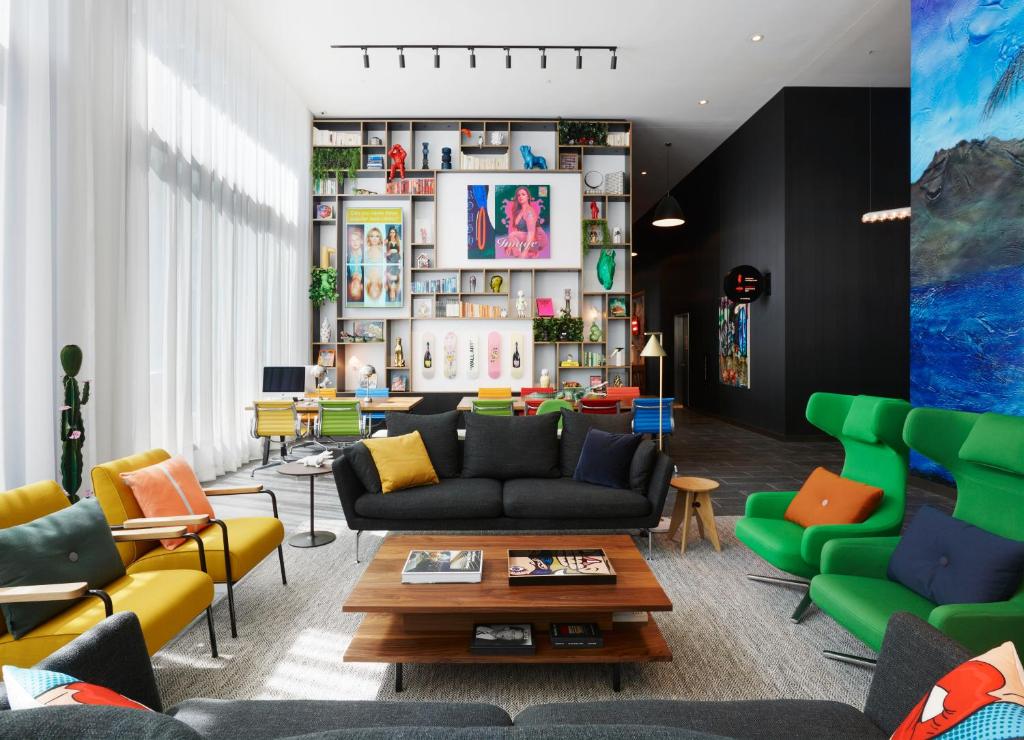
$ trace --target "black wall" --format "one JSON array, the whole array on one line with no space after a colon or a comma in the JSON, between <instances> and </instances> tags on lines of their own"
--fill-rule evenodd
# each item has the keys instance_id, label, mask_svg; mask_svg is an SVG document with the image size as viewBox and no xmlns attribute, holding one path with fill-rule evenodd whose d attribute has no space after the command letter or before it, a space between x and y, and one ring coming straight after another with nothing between
<instances>
[{"instance_id":1,"label":"black wall","mask_svg":"<svg viewBox=\"0 0 1024 740\"><path fill-rule=\"evenodd\" d=\"M803 415L808 395L817 390L907 397L908 386L909 223L863 225L859 217L865 210L902 206L909 201L909 93L900 89L821 88L785 88L772 99L673 189L688 219L684 226L672 229L651 228L649 212L634 225L638 253L633 288L645 291L648 330L664 330L666 349L666 394L672 393L673 316L690 312L690 407L783 435L813 431ZM750 264L772 275L772 293L753 304L750 321L751 389L739 389L717 383L717 306L725 273L738 264ZM657 387L657 364L648 360L648 390ZM873 157L869 157L869 120L871 127ZM875 192L869 199L869 175Z\"/></svg>"}]
</instances>

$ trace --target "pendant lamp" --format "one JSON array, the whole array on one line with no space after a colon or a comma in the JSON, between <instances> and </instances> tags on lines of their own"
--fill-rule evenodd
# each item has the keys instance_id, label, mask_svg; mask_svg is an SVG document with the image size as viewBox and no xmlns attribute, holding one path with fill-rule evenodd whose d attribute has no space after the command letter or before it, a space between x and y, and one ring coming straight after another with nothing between
<instances>
[{"instance_id":1,"label":"pendant lamp","mask_svg":"<svg viewBox=\"0 0 1024 740\"><path fill-rule=\"evenodd\" d=\"M685 221L680 204L671 193L670 186L669 160L670 142L666 142L666 165L665 169L666 177L666 192L656 208L652 225L658 227L673 227L683 225Z\"/></svg>"}]
</instances>

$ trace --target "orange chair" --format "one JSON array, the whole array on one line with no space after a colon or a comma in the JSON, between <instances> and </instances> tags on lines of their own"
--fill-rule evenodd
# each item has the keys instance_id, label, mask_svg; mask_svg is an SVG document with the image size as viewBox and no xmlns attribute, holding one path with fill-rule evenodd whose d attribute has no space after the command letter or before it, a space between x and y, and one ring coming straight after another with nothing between
<instances>
[{"instance_id":1,"label":"orange chair","mask_svg":"<svg viewBox=\"0 0 1024 740\"><path fill-rule=\"evenodd\" d=\"M586 396L581 399L579 403L579 410L585 414L599 414L610 415L619 413L619 400L599 397L592 397Z\"/></svg>"},{"instance_id":2,"label":"orange chair","mask_svg":"<svg viewBox=\"0 0 1024 740\"><path fill-rule=\"evenodd\" d=\"M512 391L511 387L482 387L478 389L478 398L485 399L491 399L512 398Z\"/></svg>"},{"instance_id":3,"label":"orange chair","mask_svg":"<svg viewBox=\"0 0 1024 740\"><path fill-rule=\"evenodd\" d=\"M639 387L633 386L616 387L608 386L605 397L609 399L618 399L622 408L631 408L633 399L640 397L640 391Z\"/></svg>"}]
</instances>

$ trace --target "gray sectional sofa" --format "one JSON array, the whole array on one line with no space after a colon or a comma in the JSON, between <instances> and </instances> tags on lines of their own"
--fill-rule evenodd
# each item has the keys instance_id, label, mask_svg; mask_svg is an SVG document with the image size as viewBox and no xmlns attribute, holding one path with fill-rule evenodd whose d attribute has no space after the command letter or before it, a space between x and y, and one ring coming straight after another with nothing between
<instances>
[{"instance_id":1,"label":"gray sectional sofa","mask_svg":"<svg viewBox=\"0 0 1024 740\"><path fill-rule=\"evenodd\" d=\"M419 431L441 482L382 495L380 480L368 449L360 442L347 448L332 465L338 492L348 526L358 536L364 530L420 531L539 530L583 530L648 531L659 523L674 465L652 440L642 441L630 462L629 489L599 486L572 479L588 431L593 427L610 432L630 432L631 414L591 415L566 412L536 416L502 417L465 414L465 441L458 440L459 411L431 415L388 414L387 425L389 436Z\"/></svg>"}]
</instances>

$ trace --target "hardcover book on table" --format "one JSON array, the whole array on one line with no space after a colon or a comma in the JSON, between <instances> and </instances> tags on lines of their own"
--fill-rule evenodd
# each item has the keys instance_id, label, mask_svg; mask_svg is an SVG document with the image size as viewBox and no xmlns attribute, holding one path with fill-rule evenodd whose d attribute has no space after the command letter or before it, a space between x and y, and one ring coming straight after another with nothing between
<instances>
[{"instance_id":1,"label":"hardcover book on table","mask_svg":"<svg viewBox=\"0 0 1024 740\"><path fill-rule=\"evenodd\" d=\"M592 648L603 647L603 635L598 624L594 623L550 623L550 640L553 647L562 648Z\"/></svg>"},{"instance_id":2,"label":"hardcover book on table","mask_svg":"<svg viewBox=\"0 0 1024 740\"><path fill-rule=\"evenodd\" d=\"M616 583L616 574L608 557L601 548L570 550L508 550L508 574L510 586L527 585L607 585Z\"/></svg>"},{"instance_id":3,"label":"hardcover book on table","mask_svg":"<svg viewBox=\"0 0 1024 740\"><path fill-rule=\"evenodd\" d=\"M411 550L402 569L401 583L479 583L482 577L483 557L483 550Z\"/></svg>"},{"instance_id":4,"label":"hardcover book on table","mask_svg":"<svg viewBox=\"0 0 1024 740\"><path fill-rule=\"evenodd\" d=\"M499 655L531 655L535 653L535 646L531 624L474 624L474 632L470 648L470 652L478 654Z\"/></svg>"}]
</instances>

